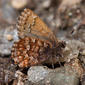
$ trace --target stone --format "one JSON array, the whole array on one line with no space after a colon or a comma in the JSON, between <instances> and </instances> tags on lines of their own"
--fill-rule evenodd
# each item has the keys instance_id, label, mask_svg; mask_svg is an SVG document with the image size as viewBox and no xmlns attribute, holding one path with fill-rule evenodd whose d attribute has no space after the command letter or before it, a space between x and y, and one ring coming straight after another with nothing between
<instances>
[{"instance_id":1,"label":"stone","mask_svg":"<svg viewBox=\"0 0 85 85\"><path fill-rule=\"evenodd\" d=\"M27 4L28 3L27 0L11 0L11 4L13 8L17 9L21 9L25 7Z\"/></svg>"},{"instance_id":2,"label":"stone","mask_svg":"<svg viewBox=\"0 0 85 85\"><path fill-rule=\"evenodd\" d=\"M5 56L6 54L6 56L11 54L11 48L15 40L18 40L17 30L16 30L15 26L9 25L11 26L7 25L5 26L4 24L4 26L0 26L0 56ZM7 35L8 35L8 36L7 37Z\"/></svg>"},{"instance_id":3,"label":"stone","mask_svg":"<svg viewBox=\"0 0 85 85\"><path fill-rule=\"evenodd\" d=\"M26 82L25 80L25 85L78 85L79 83L79 78L75 72L73 72L72 68L70 66L60 67L62 68L58 68L51 70L53 69L49 69L45 67L39 66L35 66L31 67L28 71L28 76Z\"/></svg>"}]
</instances>

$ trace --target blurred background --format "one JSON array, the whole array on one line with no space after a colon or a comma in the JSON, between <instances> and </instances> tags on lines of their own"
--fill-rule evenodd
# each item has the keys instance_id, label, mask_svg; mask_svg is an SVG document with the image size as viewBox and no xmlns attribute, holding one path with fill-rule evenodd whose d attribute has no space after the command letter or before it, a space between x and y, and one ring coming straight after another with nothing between
<instances>
[{"instance_id":1,"label":"blurred background","mask_svg":"<svg viewBox=\"0 0 85 85\"><path fill-rule=\"evenodd\" d=\"M67 44L65 51L64 57L66 55L65 62L70 62L70 60L77 58L81 64L81 65L83 68L84 71L85 69L85 0L0 0L0 85L6 85L4 84L11 85L18 85L16 84L12 84L14 79L15 79L14 74L16 70L15 67L10 60L11 50L12 46L14 42L14 41L18 40L17 29L16 27L17 19L20 14L23 10L24 8L28 8L35 12L47 25L54 33L58 39L59 38L60 40L64 40ZM81 83L79 84L78 82L81 80L78 80L77 84L66 84L69 85L85 85L85 74L83 78ZM82 72L80 72L79 77L79 79L82 74ZM36 85L38 84L33 84ZM52 84L55 85L57 84ZM19 85L21 85L20 83ZM31 85L30 83L29 85Z\"/></svg>"}]
</instances>

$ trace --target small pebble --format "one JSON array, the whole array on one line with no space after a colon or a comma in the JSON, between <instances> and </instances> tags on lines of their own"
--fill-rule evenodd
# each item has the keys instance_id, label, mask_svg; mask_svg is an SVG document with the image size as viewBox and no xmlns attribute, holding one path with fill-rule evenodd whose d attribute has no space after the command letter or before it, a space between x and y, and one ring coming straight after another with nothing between
<instances>
[{"instance_id":1,"label":"small pebble","mask_svg":"<svg viewBox=\"0 0 85 85\"><path fill-rule=\"evenodd\" d=\"M72 16L72 12L69 12L68 15L69 16L71 17Z\"/></svg>"},{"instance_id":2,"label":"small pebble","mask_svg":"<svg viewBox=\"0 0 85 85\"><path fill-rule=\"evenodd\" d=\"M42 3L43 8L48 8L50 5L51 1L49 0L47 0Z\"/></svg>"},{"instance_id":3,"label":"small pebble","mask_svg":"<svg viewBox=\"0 0 85 85\"><path fill-rule=\"evenodd\" d=\"M82 53L82 55L85 55L85 50L83 50Z\"/></svg>"},{"instance_id":4,"label":"small pebble","mask_svg":"<svg viewBox=\"0 0 85 85\"><path fill-rule=\"evenodd\" d=\"M11 3L12 7L16 9L20 9L24 8L27 4L28 1L26 0L12 0Z\"/></svg>"},{"instance_id":5,"label":"small pebble","mask_svg":"<svg viewBox=\"0 0 85 85\"><path fill-rule=\"evenodd\" d=\"M13 40L13 36L9 34L7 36L6 34L6 39L9 41Z\"/></svg>"}]
</instances>

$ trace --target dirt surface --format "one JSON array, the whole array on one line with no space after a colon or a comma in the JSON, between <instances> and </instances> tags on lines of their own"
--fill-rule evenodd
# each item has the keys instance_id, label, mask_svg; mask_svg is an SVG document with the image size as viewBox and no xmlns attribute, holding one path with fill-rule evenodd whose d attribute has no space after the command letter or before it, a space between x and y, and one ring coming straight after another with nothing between
<instances>
[{"instance_id":1,"label":"dirt surface","mask_svg":"<svg viewBox=\"0 0 85 85\"><path fill-rule=\"evenodd\" d=\"M58 85L62 85L65 83L66 85L66 82L71 85L81 85L85 85L85 1L83 0L42 0L0 0L0 85L57 85L56 83L60 83ZM59 64L54 65L54 70L51 65L49 65L45 64L46 68L45 69L43 67L42 64L40 68L38 66L34 67L30 67L35 70L30 70L29 68L23 69L21 69L17 66L14 63L10 56L11 56L11 49L14 42L18 40L17 28L16 27L17 19L20 14L23 10L24 8L28 8L35 12L47 25L54 33L59 40L62 40L66 42L66 47L65 47L63 56L64 56L63 60L62 61L64 62L58 62L62 64L61 65ZM45 75L41 73L47 72L47 74L49 74L50 71L52 71L49 76L50 77L50 81L48 78L48 75L46 75ZM71 76L70 77L69 68L69 67L70 65L70 70L75 73ZM55 78L56 73L58 75L60 79L58 80L56 76ZM60 74L58 71L55 72L55 68L57 71L59 69L61 70ZM32 79L33 77L33 81L39 81L34 83L32 82L31 84ZM77 80L74 82L72 79L72 78ZM36 72L40 72L39 73L37 76ZM69 78L68 81L69 82L67 82L67 78ZM70 82L70 78L72 82L72 84ZM46 69L47 67L49 70L49 71ZM65 71L64 74L62 71ZM66 81L63 81L64 78ZM29 75L31 76L29 79ZM67 77L63 76L63 75L67 75L65 76ZM37 77L35 80L35 76ZM43 79L42 78L42 76L44 76ZM51 80L52 78L53 80L52 82ZM43 71L43 68L45 70ZM76 74L77 76L77 77L75 76ZM45 81L46 78L47 81ZM31 82L30 80L31 78ZM42 82L40 81L42 80ZM48 83L48 79L49 81ZM66 71L66 74L65 73ZM37 79L39 80L36 80ZM25 80L27 81L24 81Z\"/></svg>"}]
</instances>

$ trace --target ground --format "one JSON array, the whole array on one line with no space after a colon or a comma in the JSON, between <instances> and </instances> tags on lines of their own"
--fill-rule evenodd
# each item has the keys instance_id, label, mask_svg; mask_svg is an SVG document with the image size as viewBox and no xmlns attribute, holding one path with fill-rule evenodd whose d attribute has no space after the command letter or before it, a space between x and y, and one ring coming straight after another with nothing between
<instances>
[{"instance_id":1,"label":"ground","mask_svg":"<svg viewBox=\"0 0 85 85\"><path fill-rule=\"evenodd\" d=\"M0 85L85 85L85 1L83 0L40 0L0 0ZM33 66L29 68L23 69L20 68L16 66L10 56L11 56L11 50L13 43L19 39L18 37L16 23L17 23L17 19L20 14L23 10L24 8L28 8L35 12L47 25L53 32L57 39L58 39L61 41L65 41L66 45L66 46L63 53L63 60L59 61L60 63L61 64L57 63L58 64L54 65L54 69L51 65L46 64L38 66Z\"/></svg>"}]
</instances>

